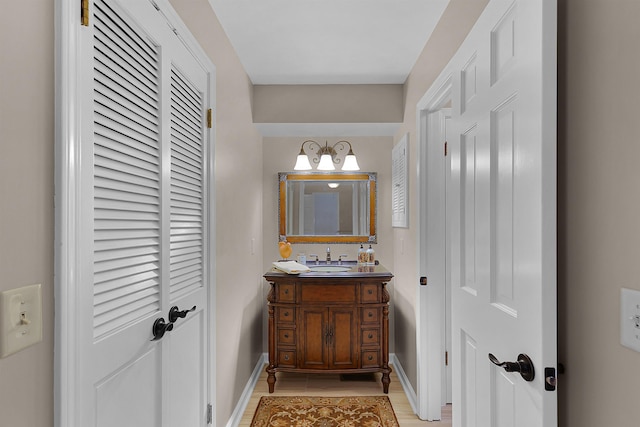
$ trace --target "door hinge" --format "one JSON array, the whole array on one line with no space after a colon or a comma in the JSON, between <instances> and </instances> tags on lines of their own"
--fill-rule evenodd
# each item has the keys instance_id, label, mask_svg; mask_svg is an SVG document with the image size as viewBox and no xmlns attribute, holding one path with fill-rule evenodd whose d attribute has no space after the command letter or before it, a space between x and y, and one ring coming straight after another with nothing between
<instances>
[{"instance_id":1,"label":"door hinge","mask_svg":"<svg viewBox=\"0 0 640 427\"><path fill-rule=\"evenodd\" d=\"M445 351L445 366L448 366L448 351Z\"/></svg>"},{"instance_id":2,"label":"door hinge","mask_svg":"<svg viewBox=\"0 0 640 427\"><path fill-rule=\"evenodd\" d=\"M209 404L207 406L207 424L212 424L212 406L213 405Z\"/></svg>"},{"instance_id":3,"label":"door hinge","mask_svg":"<svg viewBox=\"0 0 640 427\"><path fill-rule=\"evenodd\" d=\"M445 141L444 146L444 156L447 156L448 154L448 143L449 142Z\"/></svg>"},{"instance_id":4,"label":"door hinge","mask_svg":"<svg viewBox=\"0 0 640 427\"><path fill-rule=\"evenodd\" d=\"M212 115L212 109L208 109L207 112L207 126L208 128L212 128L212 124L213 120Z\"/></svg>"},{"instance_id":5,"label":"door hinge","mask_svg":"<svg viewBox=\"0 0 640 427\"><path fill-rule=\"evenodd\" d=\"M427 278L426 276L422 276L421 278L420 276L420 280L419 282L421 286L427 286Z\"/></svg>"},{"instance_id":6,"label":"door hinge","mask_svg":"<svg viewBox=\"0 0 640 427\"><path fill-rule=\"evenodd\" d=\"M89 0L81 0L81 25L84 26L89 26Z\"/></svg>"}]
</instances>

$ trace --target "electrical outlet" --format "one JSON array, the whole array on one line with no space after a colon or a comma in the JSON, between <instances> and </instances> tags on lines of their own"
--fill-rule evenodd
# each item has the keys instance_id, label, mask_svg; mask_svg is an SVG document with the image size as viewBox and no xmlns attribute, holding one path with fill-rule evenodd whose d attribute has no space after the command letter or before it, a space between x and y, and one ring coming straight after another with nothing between
<instances>
[{"instance_id":1,"label":"electrical outlet","mask_svg":"<svg viewBox=\"0 0 640 427\"><path fill-rule=\"evenodd\" d=\"M631 289L621 288L621 344L624 346L634 350L640 352L640 291Z\"/></svg>"},{"instance_id":2,"label":"electrical outlet","mask_svg":"<svg viewBox=\"0 0 640 427\"><path fill-rule=\"evenodd\" d=\"M0 358L6 357L42 340L42 306L41 285L37 284L0 292Z\"/></svg>"}]
</instances>

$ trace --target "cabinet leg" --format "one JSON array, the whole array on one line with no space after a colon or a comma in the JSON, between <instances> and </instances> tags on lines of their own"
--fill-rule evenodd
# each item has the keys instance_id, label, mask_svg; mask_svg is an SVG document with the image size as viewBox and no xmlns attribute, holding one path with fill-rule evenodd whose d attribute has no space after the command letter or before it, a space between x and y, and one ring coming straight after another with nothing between
<instances>
[{"instance_id":1,"label":"cabinet leg","mask_svg":"<svg viewBox=\"0 0 640 427\"><path fill-rule=\"evenodd\" d=\"M275 372L267 370L268 375L267 379L269 391L269 393L273 393L276 381L276 377Z\"/></svg>"},{"instance_id":2,"label":"cabinet leg","mask_svg":"<svg viewBox=\"0 0 640 427\"><path fill-rule=\"evenodd\" d=\"M383 392L386 394L388 394L389 387L390 381L390 377L389 372L383 372L382 376Z\"/></svg>"}]
</instances>

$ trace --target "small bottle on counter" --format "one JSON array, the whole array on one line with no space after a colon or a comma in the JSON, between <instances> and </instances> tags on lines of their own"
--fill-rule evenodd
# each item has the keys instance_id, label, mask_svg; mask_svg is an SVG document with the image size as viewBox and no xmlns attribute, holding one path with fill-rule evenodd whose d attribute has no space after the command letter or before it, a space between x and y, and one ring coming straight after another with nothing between
<instances>
[{"instance_id":1,"label":"small bottle on counter","mask_svg":"<svg viewBox=\"0 0 640 427\"><path fill-rule=\"evenodd\" d=\"M365 264L367 261L368 256L362 244L361 244L359 250L358 248L358 252L357 259L359 264Z\"/></svg>"},{"instance_id":2,"label":"small bottle on counter","mask_svg":"<svg viewBox=\"0 0 640 427\"><path fill-rule=\"evenodd\" d=\"M369 247L366 251L366 264L369 265L374 265L375 263L375 252L370 244Z\"/></svg>"}]
</instances>

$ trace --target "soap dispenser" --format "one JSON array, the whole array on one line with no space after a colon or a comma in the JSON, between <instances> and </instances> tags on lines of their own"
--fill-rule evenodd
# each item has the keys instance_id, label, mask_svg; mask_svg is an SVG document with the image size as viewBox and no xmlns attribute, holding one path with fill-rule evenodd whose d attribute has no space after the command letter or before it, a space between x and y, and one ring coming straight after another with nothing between
<instances>
[{"instance_id":1,"label":"soap dispenser","mask_svg":"<svg viewBox=\"0 0 640 427\"><path fill-rule=\"evenodd\" d=\"M368 256L362 244L361 244L359 249L358 250L358 254L357 259L359 264L366 264Z\"/></svg>"},{"instance_id":2,"label":"soap dispenser","mask_svg":"<svg viewBox=\"0 0 640 427\"><path fill-rule=\"evenodd\" d=\"M374 265L375 263L375 252L371 245L369 245L369 247L366 251L366 264L369 265Z\"/></svg>"}]
</instances>

